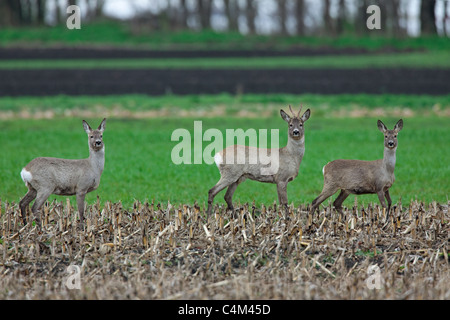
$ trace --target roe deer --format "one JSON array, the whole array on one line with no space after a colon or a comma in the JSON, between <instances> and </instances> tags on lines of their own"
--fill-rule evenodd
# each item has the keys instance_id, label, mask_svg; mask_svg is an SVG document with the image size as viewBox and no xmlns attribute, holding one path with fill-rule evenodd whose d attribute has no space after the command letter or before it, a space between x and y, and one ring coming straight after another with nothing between
<instances>
[{"instance_id":1,"label":"roe deer","mask_svg":"<svg viewBox=\"0 0 450 320\"><path fill-rule=\"evenodd\" d=\"M394 182L394 171L396 159L396 151L398 143L397 135L403 126L403 120L399 119L393 130L388 130L382 121L378 120L378 128L384 135L384 155L383 159L373 161L351 160L345 160L341 159L330 162L323 167L324 183L323 189L321 193L312 203L310 214L313 214L316 209L323 201L341 189L340 194L333 203L338 212L342 212L342 204L347 197L351 194L372 194L376 193L383 208L386 208L385 197L388 202L386 220L388 217L392 202L389 193L389 189Z\"/></svg>"},{"instance_id":2,"label":"roe deer","mask_svg":"<svg viewBox=\"0 0 450 320\"><path fill-rule=\"evenodd\" d=\"M92 130L87 122L83 119L83 126L88 136L89 154L89 158L85 159L64 159L45 157L36 158L29 162L26 167L22 169L21 176L25 184L29 188L28 192L20 202L20 207L23 223L26 224L26 209L31 201L37 198L32 207L32 212L38 225L40 224L38 213L41 207L51 194L60 195L76 195L77 201L77 205L80 216L80 222L83 223L84 215L84 200L87 193L97 189L100 182L100 178L104 168L105 156L105 148L102 135L105 129L106 119L103 119L97 130Z\"/></svg>"},{"instance_id":3,"label":"roe deer","mask_svg":"<svg viewBox=\"0 0 450 320\"><path fill-rule=\"evenodd\" d=\"M301 107L296 116L292 110L291 106L289 106L292 116L291 118L284 110L280 110L281 117L288 123L288 144L283 148L266 149L239 145L232 145L217 153L214 157L215 162L219 169L221 177L217 184L209 190L208 197L208 204L207 215L211 214L213 199L222 189L229 187L224 198L227 204L227 210L233 211L232 197L238 185L248 178L257 181L276 184L279 203L286 210L288 205L287 192L287 184L298 176L299 169L305 150L304 122L308 120L310 116L310 112L309 108L300 118ZM245 163L236 163L235 158L245 159ZM263 156L267 155L267 163L263 163Z\"/></svg>"}]
</instances>

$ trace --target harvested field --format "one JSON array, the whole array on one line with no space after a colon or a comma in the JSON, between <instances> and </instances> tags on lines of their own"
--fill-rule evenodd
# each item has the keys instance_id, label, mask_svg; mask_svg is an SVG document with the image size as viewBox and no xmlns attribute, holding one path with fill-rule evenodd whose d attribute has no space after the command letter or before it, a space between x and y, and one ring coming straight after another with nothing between
<instances>
[{"instance_id":1,"label":"harvested field","mask_svg":"<svg viewBox=\"0 0 450 320\"><path fill-rule=\"evenodd\" d=\"M78 225L76 211L68 202L52 202L45 205L41 229L31 224L22 225L17 204L3 202L0 220L0 299L450 299L449 236L450 228L448 206L433 202L429 206L415 200L407 204L397 203L390 218L384 223L384 213L376 203L363 207L356 203L340 215L329 206L322 209L312 220L307 214L308 207L290 207L290 219L284 219L280 210L276 205L256 207L251 204L240 205L234 218L221 207L216 206L215 213L209 220L204 218L204 209L196 205L173 206L136 201L131 209L123 208L121 203L102 203L98 200L96 204L87 206L85 226ZM79 283L68 277L79 267ZM78 283L81 287L69 289Z\"/></svg>"}]
</instances>

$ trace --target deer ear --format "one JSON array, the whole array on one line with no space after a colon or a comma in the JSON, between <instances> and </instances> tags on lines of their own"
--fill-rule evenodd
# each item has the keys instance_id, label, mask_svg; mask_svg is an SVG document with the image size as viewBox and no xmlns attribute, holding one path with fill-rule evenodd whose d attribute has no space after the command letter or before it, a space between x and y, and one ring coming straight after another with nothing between
<instances>
[{"instance_id":1,"label":"deer ear","mask_svg":"<svg viewBox=\"0 0 450 320\"><path fill-rule=\"evenodd\" d=\"M377 123L378 128L382 133L383 131L383 133L387 131L387 128L381 120L378 120Z\"/></svg>"},{"instance_id":2,"label":"deer ear","mask_svg":"<svg viewBox=\"0 0 450 320\"><path fill-rule=\"evenodd\" d=\"M398 132L401 130L402 130L403 126L403 121L401 118L397 123L394 128L395 131Z\"/></svg>"},{"instance_id":3,"label":"deer ear","mask_svg":"<svg viewBox=\"0 0 450 320\"><path fill-rule=\"evenodd\" d=\"M106 118L104 118L99 126L97 130L101 131L102 133L105 129L106 125Z\"/></svg>"},{"instance_id":4,"label":"deer ear","mask_svg":"<svg viewBox=\"0 0 450 320\"><path fill-rule=\"evenodd\" d=\"M310 115L310 109L307 109L304 114L303 114L301 118L303 122L304 122L309 119Z\"/></svg>"},{"instance_id":5,"label":"deer ear","mask_svg":"<svg viewBox=\"0 0 450 320\"><path fill-rule=\"evenodd\" d=\"M86 133L89 134L92 130L88 123L84 120L83 121L83 126Z\"/></svg>"},{"instance_id":6,"label":"deer ear","mask_svg":"<svg viewBox=\"0 0 450 320\"><path fill-rule=\"evenodd\" d=\"M285 110L280 109L280 112L282 119L289 123L289 122L291 119L287 113L285 112L283 111Z\"/></svg>"}]
</instances>

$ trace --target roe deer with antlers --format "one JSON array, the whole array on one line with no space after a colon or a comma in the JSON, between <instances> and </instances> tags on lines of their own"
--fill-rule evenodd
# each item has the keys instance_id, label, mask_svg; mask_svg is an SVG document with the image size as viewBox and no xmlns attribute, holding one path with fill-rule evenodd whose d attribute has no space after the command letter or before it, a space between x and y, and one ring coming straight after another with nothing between
<instances>
[{"instance_id":1,"label":"roe deer with antlers","mask_svg":"<svg viewBox=\"0 0 450 320\"><path fill-rule=\"evenodd\" d=\"M40 220L38 212L44 203L51 194L60 195L76 195L77 201L77 205L80 217L80 222L83 223L84 217L84 203L85 195L98 187L100 182L100 178L104 168L105 156L105 148L102 135L105 129L106 119L104 119L96 130L92 130L87 122L83 119L83 126L85 131L88 135L89 153L89 158L85 159L64 159L45 157L36 158L29 162L21 171L21 176L25 184L28 188L28 192L20 202L20 207L23 223L26 224L26 209L31 201L36 199L32 207L32 212L38 225L40 224Z\"/></svg>"},{"instance_id":2,"label":"roe deer with antlers","mask_svg":"<svg viewBox=\"0 0 450 320\"><path fill-rule=\"evenodd\" d=\"M373 161L351 160L345 160L341 159L330 162L323 167L324 183L323 189L321 193L312 203L310 214L313 214L316 209L326 199L341 189L340 194L333 203L336 209L342 213L342 204L347 197L351 194L377 194L382 207L386 209L385 197L388 202L386 220L388 217L392 202L390 196L389 189L395 181L394 171L396 159L396 151L398 143L397 136L398 132L403 128L403 120L399 119L393 130L388 130L382 121L378 120L378 128L384 135L384 155L383 159Z\"/></svg>"},{"instance_id":3,"label":"roe deer with antlers","mask_svg":"<svg viewBox=\"0 0 450 320\"><path fill-rule=\"evenodd\" d=\"M277 188L279 204L283 206L286 211L288 205L287 192L287 184L298 176L299 169L305 150L304 122L308 120L310 116L310 109L306 110L304 114L300 116L301 109L296 115L289 105L292 117L282 110L280 112L282 119L288 123L288 143L284 148L268 149L238 145L233 145L226 148L215 155L214 160L219 169L221 177L217 184L209 190L207 215L211 214L213 199L220 191L228 187L224 198L227 204L229 210L233 210L232 197L238 185L248 178L257 181L276 184ZM245 159L245 163L234 160L237 159ZM267 156L264 162L262 155Z\"/></svg>"}]
</instances>

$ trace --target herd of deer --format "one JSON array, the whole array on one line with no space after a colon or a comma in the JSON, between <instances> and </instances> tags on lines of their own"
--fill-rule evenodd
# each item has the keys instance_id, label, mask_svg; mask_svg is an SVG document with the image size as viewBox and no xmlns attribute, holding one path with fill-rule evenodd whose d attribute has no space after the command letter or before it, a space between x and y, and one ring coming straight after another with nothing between
<instances>
[{"instance_id":1,"label":"herd of deer","mask_svg":"<svg viewBox=\"0 0 450 320\"><path fill-rule=\"evenodd\" d=\"M19 204L23 221L26 225L26 211L30 202L36 199L31 210L35 220L40 225L39 210L51 194L62 195L76 195L77 205L81 224L84 219L84 200L86 194L98 188L105 161L105 148L102 135L105 129L106 119L104 119L95 131L83 119L83 127L88 136L89 152L89 158L75 160L44 157L35 158L22 169L21 176L28 189L28 191ZM259 148L246 146L234 145L226 148L215 155L214 159L221 175L220 179L214 187L209 190L207 214L211 215L213 199L221 190L228 188L225 195L225 200L229 210L233 210L232 197L238 185L247 179L276 184L279 203L287 210L288 205L287 192L287 184L297 177L305 149L304 123L310 118L310 109L300 116L301 109L296 115L289 105L292 116L280 109L281 118L288 123L288 142L285 147L273 152L276 156L270 161L278 161L277 165L278 171L268 174L262 170L267 164L254 159L248 162L250 154L258 154ZM394 171L396 159L397 135L404 125L401 118L392 130L388 130L382 121L378 120L378 128L384 135L384 158L373 161L351 160L337 160L330 162L323 167L324 184L322 192L312 203L310 210L310 215L314 213L321 203L340 189L340 194L333 203L337 211L341 211L343 201L351 194L377 194L382 207L386 209L388 217L392 201L390 197L389 190L394 181ZM223 159L234 159L237 154L248 160L244 163L227 162ZM271 154L271 149L264 149L265 154ZM225 157L227 153L233 153L234 157Z\"/></svg>"}]
</instances>

